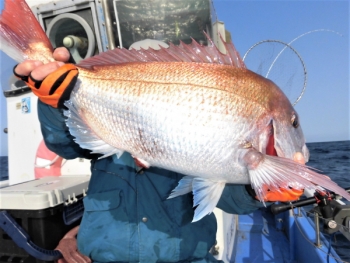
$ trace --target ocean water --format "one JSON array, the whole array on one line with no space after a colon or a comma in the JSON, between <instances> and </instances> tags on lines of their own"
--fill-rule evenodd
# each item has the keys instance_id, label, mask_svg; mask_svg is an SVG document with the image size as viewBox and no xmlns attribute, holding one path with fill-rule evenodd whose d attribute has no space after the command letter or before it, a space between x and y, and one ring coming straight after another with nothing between
<instances>
[{"instance_id":1,"label":"ocean water","mask_svg":"<svg viewBox=\"0 0 350 263\"><path fill-rule=\"evenodd\" d=\"M311 143L307 144L310 152L310 159L307 165L316 168L328 176L332 178L336 183L344 188L350 187L350 141L340 141L336 142L331 142Z\"/></svg>"},{"instance_id":2,"label":"ocean water","mask_svg":"<svg viewBox=\"0 0 350 263\"><path fill-rule=\"evenodd\" d=\"M338 142L331 142L311 143L307 144L310 152L310 159L307 165L316 168L333 179L336 183L344 188L350 187L350 141L340 141ZM344 262L350 262L350 241L345 238L342 234L336 234L336 241L332 240L333 247ZM8 170L7 157L0 157L0 179L7 179L8 175Z\"/></svg>"}]
</instances>

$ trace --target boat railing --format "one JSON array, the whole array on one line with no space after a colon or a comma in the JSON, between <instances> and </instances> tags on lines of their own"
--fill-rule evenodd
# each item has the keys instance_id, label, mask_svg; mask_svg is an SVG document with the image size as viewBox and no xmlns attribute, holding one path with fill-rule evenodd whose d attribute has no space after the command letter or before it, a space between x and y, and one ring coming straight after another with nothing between
<instances>
[{"instance_id":1,"label":"boat railing","mask_svg":"<svg viewBox=\"0 0 350 263\"><path fill-rule=\"evenodd\" d=\"M271 212L276 215L291 209L295 208L299 208L310 205L315 205L308 213L312 213L314 215L315 233L316 236L315 241L315 246L320 246L321 243L320 236L321 229L320 224L320 218L323 222L323 232L328 234L332 234L338 231L341 232L350 242L350 205L345 203L340 200L341 196L331 192L317 192L313 193L307 192L306 194L310 196L304 199L293 202L287 203L276 203L271 206ZM347 188L346 191L350 192L350 188ZM300 215L300 210L298 214Z\"/></svg>"}]
</instances>

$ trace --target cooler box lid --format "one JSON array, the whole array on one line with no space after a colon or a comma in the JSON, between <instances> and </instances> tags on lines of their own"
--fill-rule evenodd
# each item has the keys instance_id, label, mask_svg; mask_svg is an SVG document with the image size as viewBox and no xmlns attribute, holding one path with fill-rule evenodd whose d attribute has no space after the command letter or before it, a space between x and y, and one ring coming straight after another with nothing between
<instances>
[{"instance_id":1,"label":"cooler box lid","mask_svg":"<svg viewBox=\"0 0 350 263\"><path fill-rule=\"evenodd\" d=\"M44 209L62 204L66 204L67 205L72 204L78 201L77 196L85 195L87 191L90 178L90 176L75 176L77 177L65 176L58 177L46 177L31 181L3 188L0 189L0 210L35 210Z\"/></svg>"}]
</instances>

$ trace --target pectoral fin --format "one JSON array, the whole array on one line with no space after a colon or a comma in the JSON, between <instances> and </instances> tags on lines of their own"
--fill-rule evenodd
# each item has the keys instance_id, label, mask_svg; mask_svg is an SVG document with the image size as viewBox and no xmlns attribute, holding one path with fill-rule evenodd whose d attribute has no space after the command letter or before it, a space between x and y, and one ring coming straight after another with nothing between
<instances>
[{"instance_id":1,"label":"pectoral fin","mask_svg":"<svg viewBox=\"0 0 350 263\"><path fill-rule=\"evenodd\" d=\"M285 188L291 187L300 190L307 188L314 190L323 191L322 187L334 192L349 200L350 200L350 194L326 176L316 172L309 167L298 163L292 160L285 158L274 156L265 155L255 150L250 150L244 155L243 159L248 169L251 184L260 200L263 201L268 189L272 191L278 191L280 187Z\"/></svg>"},{"instance_id":2,"label":"pectoral fin","mask_svg":"<svg viewBox=\"0 0 350 263\"><path fill-rule=\"evenodd\" d=\"M83 120L75 106L72 99L63 104L69 109L66 111L64 111L64 115L67 117L66 124L70 131L71 135L75 137L75 142L78 143L81 148L90 150L94 153L103 154L99 159L115 154L119 157L123 154L124 151L116 148L107 143L98 137Z\"/></svg>"},{"instance_id":3,"label":"pectoral fin","mask_svg":"<svg viewBox=\"0 0 350 263\"><path fill-rule=\"evenodd\" d=\"M192 177L187 176L180 180L178 185L172 192L168 198L173 198L180 195L186 194L192 191L194 196L194 200L195 214L192 222L196 222L213 211L217 204L220 198L222 193L225 186L225 182L217 182L206 179Z\"/></svg>"}]
</instances>

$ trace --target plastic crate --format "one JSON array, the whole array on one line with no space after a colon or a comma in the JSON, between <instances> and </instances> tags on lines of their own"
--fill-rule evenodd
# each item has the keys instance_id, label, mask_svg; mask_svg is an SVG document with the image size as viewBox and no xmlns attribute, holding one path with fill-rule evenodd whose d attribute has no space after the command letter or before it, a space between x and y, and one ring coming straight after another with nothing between
<instances>
[{"instance_id":1,"label":"plastic crate","mask_svg":"<svg viewBox=\"0 0 350 263\"><path fill-rule=\"evenodd\" d=\"M60 253L54 250L63 236L71 229L79 224L84 209L82 199L84 196L87 188L89 177L68 177L64 178L50 177L0 189L0 231L0 262L13 262L34 263L52 262L60 256Z\"/></svg>"}]
</instances>

